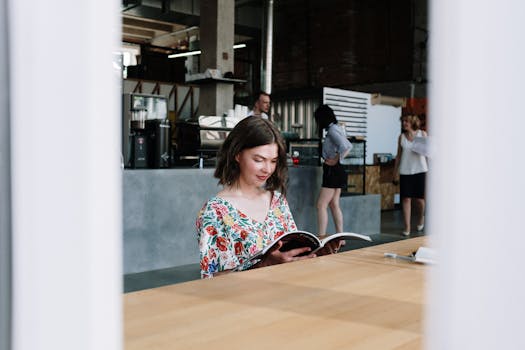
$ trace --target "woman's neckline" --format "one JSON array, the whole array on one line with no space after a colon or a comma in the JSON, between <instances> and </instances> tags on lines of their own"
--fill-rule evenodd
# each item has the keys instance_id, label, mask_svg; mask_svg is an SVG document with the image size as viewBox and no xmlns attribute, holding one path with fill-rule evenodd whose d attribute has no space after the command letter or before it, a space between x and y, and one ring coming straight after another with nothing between
<instances>
[{"instance_id":1,"label":"woman's neckline","mask_svg":"<svg viewBox=\"0 0 525 350\"><path fill-rule=\"evenodd\" d=\"M217 199L229 206L234 210L248 218L253 222L257 224L264 224L268 219L270 213L273 208L274 199L276 198L275 192L274 191L270 191L271 196L270 199L269 205L266 211L266 214L263 220L261 221L255 219L251 216L246 214L243 210L239 209L235 204L231 202L228 198L222 197L218 194L214 198Z\"/></svg>"},{"instance_id":2,"label":"woman's neckline","mask_svg":"<svg viewBox=\"0 0 525 350\"><path fill-rule=\"evenodd\" d=\"M417 136L418 130L416 130L412 132L412 136L410 136L410 132L406 131L404 132L405 138L409 141L413 141L416 136Z\"/></svg>"}]
</instances>

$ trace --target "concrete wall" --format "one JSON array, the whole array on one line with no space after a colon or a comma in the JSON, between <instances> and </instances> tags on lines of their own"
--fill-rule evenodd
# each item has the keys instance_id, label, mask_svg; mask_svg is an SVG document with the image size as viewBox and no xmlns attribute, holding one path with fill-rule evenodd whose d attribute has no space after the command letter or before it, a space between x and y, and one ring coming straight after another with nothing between
<instances>
[{"instance_id":1,"label":"concrete wall","mask_svg":"<svg viewBox=\"0 0 525 350\"><path fill-rule=\"evenodd\" d=\"M299 167L299 168L289 168L289 182L287 196L289 204L298 228L312 232L317 232L317 225L316 202L322 182L322 167ZM352 232L370 234L380 232L380 195L367 195L365 196L347 196L341 198L341 206L344 217L344 230ZM335 228L330 214L327 232L331 233L335 232Z\"/></svg>"},{"instance_id":2,"label":"concrete wall","mask_svg":"<svg viewBox=\"0 0 525 350\"><path fill-rule=\"evenodd\" d=\"M213 169L161 169L157 170L124 170L124 192L123 196L124 224L124 273L132 273L176 266L198 262L198 251L196 238L195 221L198 212L208 198L218 192L217 181L213 177Z\"/></svg>"},{"instance_id":3,"label":"concrete wall","mask_svg":"<svg viewBox=\"0 0 525 350\"><path fill-rule=\"evenodd\" d=\"M197 263L199 258L196 236L195 223L197 214L207 199L216 194L221 189L217 185L217 179L213 178L213 169L160 169L158 170L124 170L123 176L124 244L124 273L134 273L188 264ZM300 229L316 232L317 225L315 204L321 182L322 169L318 167L290 168L290 179L287 196L291 209L297 224ZM354 232L377 233L380 228L380 195L367 195L365 196L351 196L342 198L342 207L345 217L345 230ZM334 232L333 223L329 222L328 232Z\"/></svg>"}]
</instances>

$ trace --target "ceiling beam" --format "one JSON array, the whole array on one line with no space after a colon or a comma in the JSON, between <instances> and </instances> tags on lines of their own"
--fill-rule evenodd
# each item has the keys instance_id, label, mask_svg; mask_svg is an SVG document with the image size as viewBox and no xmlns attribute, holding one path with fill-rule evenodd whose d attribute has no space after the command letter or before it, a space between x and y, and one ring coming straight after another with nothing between
<instances>
[{"instance_id":1,"label":"ceiling beam","mask_svg":"<svg viewBox=\"0 0 525 350\"><path fill-rule=\"evenodd\" d=\"M123 30L123 34L128 35L138 36L148 38L152 38L155 36L155 32L154 31L146 30L130 27L125 27L124 25Z\"/></svg>"},{"instance_id":2,"label":"ceiling beam","mask_svg":"<svg viewBox=\"0 0 525 350\"><path fill-rule=\"evenodd\" d=\"M184 26L191 27L200 25L200 16L171 10L166 4L164 8L142 5L141 0L127 0L131 3L135 3L137 6L122 11L123 17L123 25L146 28L158 31L163 31L169 33L179 30L178 26ZM236 24L234 29L235 34L260 40L261 32L259 28ZM258 3L260 0L254 1L247 0L244 2L240 1L240 5L249 5ZM161 21L166 23L151 22L153 21ZM168 24L173 22L173 27ZM139 18L131 18L128 16L137 17ZM150 36L154 37L155 35Z\"/></svg>"},{"instance_id":3,"label":"ceiling beam","mask_svg":"<svg viewBox=\"0 0 525 350\"><path fill-rule=\"evenodd\" d=\"M144 28L161 31L169 32L173 31L173 25L156 22L149 21L132 18L127 17L123 17L123 25L126 26L131 26Z\"/></svg>"},{"instance_id":4,"label":"ceiling beam","mask_svg":"<svg viewBox=\"0 0 525 350\"><path fill-rule=\"evenodd\" d=\"M199 25L200 20L199 16L191 14L173 11L168 9L165 13L162 8L156 8L154 7L141 5L128 10L123 11L123 14L127 15L131 15L144 18L166 22L180 24L188 26L192 26Z\"/></svg>"}]
</instances>

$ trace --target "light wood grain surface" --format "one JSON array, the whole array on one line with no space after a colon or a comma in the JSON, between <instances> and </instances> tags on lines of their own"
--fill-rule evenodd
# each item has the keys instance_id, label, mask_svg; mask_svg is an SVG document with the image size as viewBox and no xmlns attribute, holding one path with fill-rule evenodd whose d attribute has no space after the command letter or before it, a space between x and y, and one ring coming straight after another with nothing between
<instances>
[{"instance_id":1,"label":"light wood grain surface","mask_svg":"<svg viewBox=\"0 0 525 350\"><path fill-rule=\"evenodd\" d=\"M124 333L126 349L329 349L420 349L422 342L422 314L424 302L424 275L428 266L383 257L384 251L407 255L424 244L424 238L420 237L348 252L291 263L224 275L212 279L195 281L130 293L124 295Z\"/></svg>"}]
</instances>

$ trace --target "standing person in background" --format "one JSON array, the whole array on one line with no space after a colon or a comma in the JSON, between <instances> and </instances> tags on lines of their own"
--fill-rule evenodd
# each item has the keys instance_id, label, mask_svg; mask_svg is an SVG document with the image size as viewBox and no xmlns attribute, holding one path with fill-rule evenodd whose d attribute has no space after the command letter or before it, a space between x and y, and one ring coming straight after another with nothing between
<instances>
[{"instance_id":1,"label":"standing person in background","mask_svg":"<svg viewBox=\"0 0 525 350\"><path fill-rule=\"evenodd\" d=\"M223 273L276 264L314 257L316 255L298 256L309 251L309 247L298 248L283 252L279 251L282 245L282 241L267 254L263 260L253 265L248 259L284 233L298 230L284 195L287 177L287 157L283 138L272 122L262 118L252 116L241 120L229 134L218 153L218 161L214 175L224 187L218 194L207 202L199 213L196 224L200 254L201 277L206 278Z\"/></svg>"},{"instance_id":2,"label":"standing person in background","mask_svg":"<svg viewBox=\"0 0 525 350\"><path fill-rule=\"evenodd\" d=\"M269 114L270 104L270 95L267 93L263 91L259 91L257 95L255 95L253 108L248 114L248 116L257 116L261 117L265 119L269 119L268 112Z\"/></svg>"},{"instance_id":3,"label":"standing person in background","mask_svg":"<svg viewBox=\"0 0 525 350\"><path fill-rule=\"evenodd\" d=\"M418 218L417 231L421 232L424 228L425 192L426 173L428 170L428 166L426 157L412 150L415 138L427 138L426 132L419 129L420 125L420 119L415 115L407 115L401 117L402 131L398 139L398 149L395 161L394 176L394 183L398 181L399 175L400 190L405 228L402 234L406 236L410 236L411 224L411 213L412 199L414 199L416 204L419 216Z\"/></svg>"},{"instance_id":4,"label":"standing person in background","mask_svg":"<svg viewBox=\"0 0 525 350\"><path fill-rule=\"evenodd\" d=\"M337 232L343 232L343 215L340 206L340 199L341 189L347 184L346 173L340 162L349 152L352 147L346 136L345 132L341 126L337 124L337 120L333 111L328 105L322 105L315 110L314 117L318 126L320 140L323 135L323 130L327 131L325 140L322 147L322 156L324 160L323 167L323 176L322 185L317 203L318 229L318 234L321 236L326 235L328 220L327 208L330 207L336 231Z\"/></svg>"}]
</instances>

